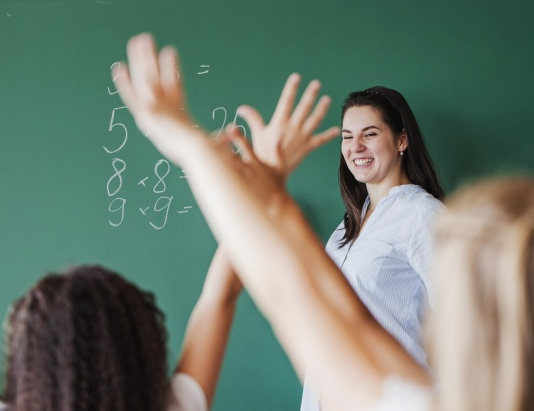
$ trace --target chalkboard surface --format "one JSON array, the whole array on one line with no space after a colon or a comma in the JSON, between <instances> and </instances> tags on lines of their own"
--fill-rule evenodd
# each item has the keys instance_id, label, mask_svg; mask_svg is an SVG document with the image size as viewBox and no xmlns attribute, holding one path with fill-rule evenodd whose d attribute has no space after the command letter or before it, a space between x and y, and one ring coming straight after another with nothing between
<instances>
[{"instance_id":1,"label":"chalkboard surface","mask_svg":"<svg viewBox=\"0 0 534 411\"><path fill-rule=\"evenodd\" d=\"M179 46L190 107L199 125L214 131L233 121L239 104L252 104L269 118L286 76L296 70L307 81L318 77L335 103L323 127L339 123L339 108L346 93L379 84L402 91L417 116L445 187L449 192L467 179L485 174L515 171L532 172L534 165L534 24L534 3L522 1L345 1L216 0L0 1L0 312L5 315L8 305L44 273L74 264L98 262L116 270L156 294L160 306L166 312L172 361L177 357L187 318L198 296L215 244L187 186L187 171L168 165L139 133L117 95L110 77L110 66L125 58L125 43L130 36L144 30L154 33L159 43ZM300 386L282 350L247 295L241 301L214 410L297 410L300 402ZM338 140L310 155L291 179L288 185L322 239L326 240L344 213L337 188Z\"/></svg>"}]
</instances>

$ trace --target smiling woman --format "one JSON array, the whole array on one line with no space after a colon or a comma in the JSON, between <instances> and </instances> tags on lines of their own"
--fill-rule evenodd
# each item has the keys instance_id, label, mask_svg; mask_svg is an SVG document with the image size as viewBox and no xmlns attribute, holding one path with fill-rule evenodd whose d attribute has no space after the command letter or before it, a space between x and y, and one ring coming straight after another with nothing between
<instances>
[{"instance_id":1,"label":"smiling woman","mask_svg":"<svg viewBox=\"0 0 534 411\"><path fill-rule=\"evenodd\" d=\"M328 241L326 251L341 270L362 301L376 319L406 350L420 364L427 367L427 355L421 341L421 328L426 307L434 305L430 286L431 236L434 216L442 206L443 192L414 115L404 97L396 91L383 87L374 87L366 90L349 94L342 107L342 136L339 178L341 193L346 209L345 216ZM319 397L306 378L300 411L318 411L320 407Z\"/></svg>"}]
</instances>

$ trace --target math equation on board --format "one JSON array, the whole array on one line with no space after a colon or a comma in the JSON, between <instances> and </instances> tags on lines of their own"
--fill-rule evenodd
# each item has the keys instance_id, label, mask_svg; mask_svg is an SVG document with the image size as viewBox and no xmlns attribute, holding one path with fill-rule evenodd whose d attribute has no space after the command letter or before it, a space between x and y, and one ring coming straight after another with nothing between
<instances>
[{"instance_id":1,"label":"math equation on board","mask_svg":"<svg viewBox=\"0 0 534 411\"><path fill-rule=\"evenodd\" d=\"M151 191L154 199L152 203L139 206L139 204L132 205L133 202L122 196L123 178L128 172L127 161L121 157L121 152L128 142L129 130L127 126L118 120L117 112L128 111L128 106L122 105L111 109L108 133L113 133L113 143L108 140L102 147L110 158L111 173L105 185L107 195L110 202L108 206L109 217L108 222L111 227L117 228L126 223L134 213L145 218L148 225L157 231L163 229L171 219L171 215L185 216L193 209L192 205L183 205L167 185L166 178L171 172L171 166L167 160L162 158L156 161L152 169L138 179L137 185L141 188ZM225 107L217 107L212 110L211 115L212 120L217 121L218 129L213 138L218 140L228 120L228 113ZM121 64L117 62L110 66L114 73L113 82L121 75ZM209 73L210 65L202 64L196 74L205 75ZM246 139L246 129L241 125L237 125L238 112L236 111L232 122L235 127L240 127ZM118 94L119 90L107 86L108 95L113 96ZM186 170L181 169L180 180L185 182L187 178ZM199 127L197 124L192 127ZM176 75L180 75L177 70Z\"/></svg>"}]
</instances>

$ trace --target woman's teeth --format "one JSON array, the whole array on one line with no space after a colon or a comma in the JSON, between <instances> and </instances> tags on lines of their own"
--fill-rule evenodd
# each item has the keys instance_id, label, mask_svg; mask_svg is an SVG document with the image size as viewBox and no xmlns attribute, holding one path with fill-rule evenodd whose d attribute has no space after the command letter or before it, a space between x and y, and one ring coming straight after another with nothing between
<instances>
[{"instance_id":1,"label":"woman's teeth","mask_svg":"<svg viewBox=\"0 0 534 411\"><path fill-rule=\"evenodd\" d=\"M364 165L369 163L373 161L373 159L367 158L365 159L355 159L354 162L355 165L358 166Z\"/></svg>"}]
</instances>

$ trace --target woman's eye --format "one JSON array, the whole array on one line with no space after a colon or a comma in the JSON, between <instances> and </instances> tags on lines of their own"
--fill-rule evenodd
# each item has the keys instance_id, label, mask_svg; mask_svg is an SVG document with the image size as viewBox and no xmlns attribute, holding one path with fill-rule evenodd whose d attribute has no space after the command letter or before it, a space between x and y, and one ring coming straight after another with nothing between
<instances>
[{"instance_id":1,"label":"woman's eye","mask_svg":"<svg viewBox=\"0 0 534 411\"><path fill-rule=\"evenodd\" d=\"M374 133L368 133L364 134L364 137L373 137L377 135L377 134L373 132Z\"/></svg>"},{"instance_id":2,"label":"woman's eye","mask_svg":"<svg viewBox=\"0 0 534 411\"><path fill-rule=\"evenodd\" d=\"M342 139L345 140L350 139L353 137L350 135L342 135Z\"/></svg>"}]
</instances>

